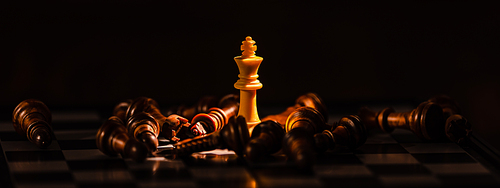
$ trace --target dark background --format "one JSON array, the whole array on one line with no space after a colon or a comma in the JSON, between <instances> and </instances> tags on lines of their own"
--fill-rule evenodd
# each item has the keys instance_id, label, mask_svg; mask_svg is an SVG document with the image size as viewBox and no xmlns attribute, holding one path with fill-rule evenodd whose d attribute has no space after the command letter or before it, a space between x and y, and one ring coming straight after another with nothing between
<instances>
[{"instance_id":1,"label":"dark background","mask_svg":"<svg viewBox=\"0 0 500 188\"><path fill-rule=\"evenodd\" d=\"M38 98L50 106L85 108L105 108L109 110L122 99L146 96L156 99L163 106L185 103L194 103L203 95L220 96L238 91L233 87L239 72L233 58L241 54L240 45L246 36L252 36L258 45L257 55L264 58L258 73L264 86L258 93L258 105L291 105L296 97L306 92L317 92L328 104L333 113L354 113L361 104L374 104L409 103L415 106L436 94L448 94L460 104L464 114L472 123L476 132L493 144L500 145L495 137L500 133L497 117L500 113L499 38L499 5L470 1L417 1L364 3L339 1L331 3L265 1L265 3L253 1L184 2L180 1L157 2L153 1L102 2L82 1L70 1L38 3L19 2L15 4L4 3L1 8L0 43L4 48L0 53L0 80L1 85L0 102L3 112L11 113L16 104L27 98Z\"/></svg>"}]
</instances>

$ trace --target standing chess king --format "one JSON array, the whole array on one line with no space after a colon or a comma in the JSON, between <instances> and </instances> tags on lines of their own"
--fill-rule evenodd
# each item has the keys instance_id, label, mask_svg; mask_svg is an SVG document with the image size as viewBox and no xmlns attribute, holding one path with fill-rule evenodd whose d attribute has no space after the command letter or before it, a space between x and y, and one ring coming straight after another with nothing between
<instances>
[{"instance_id":1,"label":"standing chess king","mask_svg":"<svg viewBox=\"0 0 500 188\"><path fill-rule=\"evenodd\" d=\"M262 84L260 82L257 78L259 77L257 73L259 67L263 59L264 58L254 55L257 48L253 39L249 36L242 42L241 49L243 51L241 56L238 56L234 58L238 66L240 74L238 75L239 79L234 85L235 88L240 90L240 104L238 116L243 116L246 120L248 128L251 129L255 126L261 122L258 116L256 101L256 90L262 88Z\"/></svg>"}]
</instances>

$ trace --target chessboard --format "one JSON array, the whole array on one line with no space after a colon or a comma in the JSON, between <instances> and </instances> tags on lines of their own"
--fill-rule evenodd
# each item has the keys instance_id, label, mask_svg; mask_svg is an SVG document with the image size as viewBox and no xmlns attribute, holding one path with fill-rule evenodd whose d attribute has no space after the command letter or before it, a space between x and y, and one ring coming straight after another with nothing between
<instances>
[{"instance_id":1,"label":"chessboard","mask_svg":"<svg viewBox=\"0 0 500 188\"><path fill-rule=\"evenodd\" d=\"M54 110L52 123L55 139L47 149L40 149L14 131L11 119L3 115L0 124L0 160L2 187L53 187L118 187L122 188L135 187L313 187L500 187L499 169L494 166L475 150L467 146L461 146L452 142L423 142L410 131L398 129L391 133L371 131L365 144L353 151L330 151L316 156L316 161L311 170L299 170L281 154L274 154L271 159L264 162L250 162L237 156L230 150L217 150L195 153L185 158L173 159L159 155L148 157L142 164L120 157L111 157L103 154L96 146L96 134L98 129L107 118L96 111L88 110ZM262 115L278 113L285 108L276 107L259 109ZM170 142L160 138L160 148L169 148ZM329 121L337 120L344 114L330 114ZM413 106L399 106L400 111L412 110Z\"/></svg>"}]
</instances>

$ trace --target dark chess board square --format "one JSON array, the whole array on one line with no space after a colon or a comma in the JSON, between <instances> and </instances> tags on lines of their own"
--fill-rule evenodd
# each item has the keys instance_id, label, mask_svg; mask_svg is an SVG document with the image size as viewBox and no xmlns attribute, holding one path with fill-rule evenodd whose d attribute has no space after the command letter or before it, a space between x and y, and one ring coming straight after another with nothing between
<instances>
[{"instance_id":1,"label":"dark chess board square","mask_svg":"<svg viewBox=\"0 0 500 188\"><path fill-rule=\"evenodd\" d=\"M48 161L65 160L64 156L62 152L63 151L55 151L51 150L49 151L7 151L5 152L7 160L10 162L19 162L38 161Z\"/></svg>"},{"instance_id":2,"label":"dark chess board square","mask_svg":"<svg viewBox=\"0 0 500 188\"><path fill-rule=\"evenodd\" d=\"M476 174L478 175L470 174L464 174L462 175L445 175L437 176L441 181L443 184L443 186L450 187L496 187L500 184L500 180L497 179L490 174Z\"/></svg>"},{"instance_id":3,"label":"dark chess board square","mask_svg":"<svg viewBox=\"0 0 500 188\"><path fill-rule=\"evenodd\" d=\"M62 150L71 150L88 149L98 149L95 140L58 140L59 146Z\"/></svg>"},{"instance_id":4,"label":"dark chess board square","mask_svg":"<svg viewBox=\"0 0 500 188\"><path fill-rule=\"evenodd\" d=\"M42 183L52 182L56 182L60 183L67 182L73 182L73 177L71 173L72 172L42 172L26 173L22 172L24 173L14 173L13 176L16 181L19 182L27 183L27 182L31 183L44 182Z\"/></svg>"},{"instance_id":5,"label":"dark chess board square","mask_svg":"<svg viewBox=\"0 0 500 188\"><path fill-rule=\"evenodd\" d=\"M385 164L383 165L367 165L367 166L374 174L381 175L406 175L425 174L430 174L430 171L422 165L420 164Z\"/></svg>"},{"instance_id":6,"label":"dark chess board square","mask_svg":"<svg viewBox=\"0 0 500 188\"><path fill-rule=\"evenodd\" d=\"M20 135L16 132L12 131L13 132L7 131L9 132L0 132L0 140L3 141L28 141L28 139L27 138Z\"/></svg>"},{"instance_id":7,"label":"dark chess board square","mask_svg":"<svg viewBox=\"0 0 500 188\"><path fill-rule=\"evenodd\" d=\"M362 164L362 162L358 157L353 154L337 154L333 152L326 152L317 156L317 160L316 164L318 165L325 164Z\"/></svg>"},{"instance_id":8,"label":"dark chess board square","mask_svg":"<svg viewBox=\"0 0 500 188\"><path fill-rule=\"evenodd\" d=\"M364 144L355 150L354 153L359 154L378 154L397 153L408 153L408 151L403 147L399 144Z\"/></svg>"},{"instance_id":9,"label":"dark chess board square","mask_svg":"<svg viewBox=\"0 0 500 188\"><path fill-rule=\"evenodd\" d=\"M294 165L283 165L281 166L274 166L271 168L267 167L259 168L255 168L251 169L251 170L256 178L283 178L304 177L314 177L314 173L311 171L307 171L296 168Z\"/></svg>"},{"instance_id":10,"label":"dark chess board square","mask_svg":"<svg viewBox=\"0 0 500 188\"><path fill-rule=\"evenodd\" d=\"M326 187L371 187L369 188L376 187L382 187L382 186L379 180L375 177L329 177L327 178L321 178L321 180Z\"/></svg>"},{"instance_id":11,"label":"dark chess board square","mask_svg":"<svg viewBox=\"0 0 500 188\"><path fill-rule=\"evenodd\" d=\"M179 179L186 179L186 180L192 177L192 176L188 170L184 168L180 169L177 169L174 168L170 169L161 169L155 170L147 169L135 170L131 171L131 173L135 178L137 180L142 181L146 181L157 180L155 181L174 179L178 180Z\"/></svg>"},{"instance_id":12,"label":"dark chess board square","mask_svg":"<svg viewBox=\"0 0 500 188\"><path fill-rule=\"evenodd\" d=\"M477 162L466 153L425 153L423 154L410 154L421 163L473 163Z\"/></svg>"},{"instance_id":13,"label":"dark chess board square","mask_svg":"<svg viewBox=\"0 0 500 188\"><path fill-rule=\"evenodd\" d=\"M121 159L115 159L111 158L108 160L75 160L67 161L67 164L70 170L110 170L123 169L127 169L126 163Z\"/></svg>"}]
</instances>

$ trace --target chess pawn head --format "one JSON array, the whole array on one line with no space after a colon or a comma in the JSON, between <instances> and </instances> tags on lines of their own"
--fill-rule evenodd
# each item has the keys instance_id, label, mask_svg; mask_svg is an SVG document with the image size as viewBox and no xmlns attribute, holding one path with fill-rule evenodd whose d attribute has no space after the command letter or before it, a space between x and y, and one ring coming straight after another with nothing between
<instances>
[{"instance_id":1,"label":"chess pawn head","mask_svg":"<svg viewBox=\"0 0 500 188\"><path fill-rule=\"evenodd\" d=\"M281 148L283 139L285 132L284 130L278 122L272 120L268 120L260 123L256 126L254 128L251 135L251 139L248 144L246 148L246 158L251 161L257 161L268 155L278 152Z\"/></svg>"},{"instance_id":2,"label":"chess pawn head","mask_svg":"<svg viewBox=\"0 0 500 188\"><path fill-rule=\"evenodd\" d=\"M26 137L31 142L35 144L40 148L46 148L50 145L52 141L53 135L52 129L50 125L52 118L51 113L47 106L43 102L33 99L28 99L23 101L17 105L13 112L13 125L17 133Z\"/></svg>"},{"instance_id":3,"label":"chess pawn head","mask_svg":"<svg viewBox=\"0 0 500 188\"><path fill-rule=\"evenodd\" d=\"M456 143L461 144L466 142L472 131L472 126L468 120L464 117L463 116L458 114L454 114L449 117L446 121L446 125L445 129L446 135L448 139Z\"/></svg>"},{"instance_id":4,"label":"chess pawn head","mask_svg":"<svg viewBox=\"0 0 500 188\"><path fill-rule=\"evenodd\" d=\"M326 129L328 127L323 117L320 112L319 113L316 109L309 107L300 107L290 114L286 122L285 129L286 133L287 132L295 128L302 127L310 134L312 135Z\"/></svg>"},{"instance_id":5,"label":"chess pawn head","mask_svg":"<svg viewBox=\"0 0 500 188\"><path fill-rule=\"evenodd\" d=\"M159 144L157 137L159 133L159 126L157 121L149 114L145 112L141 112L133 115L129 118L127 123L128 129L128 133L131 138L134 138L146 144L148 150L152 152L156 151Z\"/></svg>"},{"instance_id":6,"label":"chess pawn head","mask_svg":"<svg viewBox=\"0 0 500 188\"><path fill-rule=\"evenodd\" d=\"M423 102L415 109L410 113L409 120L410 128L416 135L422 139L436 141L440 140L445 138L445 127L443 126L446 122L445 121L443 112L442 108L438 105L434 103L430 102Z\"/></svg>"}]
</instances>

